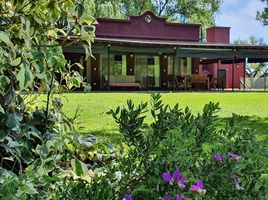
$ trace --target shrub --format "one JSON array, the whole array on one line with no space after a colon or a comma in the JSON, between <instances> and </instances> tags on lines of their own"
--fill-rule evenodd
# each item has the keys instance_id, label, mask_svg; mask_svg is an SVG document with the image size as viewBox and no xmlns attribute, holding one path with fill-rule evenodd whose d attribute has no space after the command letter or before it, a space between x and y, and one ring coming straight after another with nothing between
<instances>
[{"instance_id":1,"label":"shrub","mask_svg":"<svg viewBox=\"0 0 268 200\"><path fill-rule=\"evenodd\" d=\"M248 129L239 125L243 117L234 114L228 122L222 127L220 119L216 114L220 109L218 103L209 103L204 106L203 112L194 117L189 108L179 109L178 104L173 107L163 104L159 94L153 94L152 96L150 113L154 120L150 125L145 125L144 120L147 116L147 103L142 103L135 107L130 99L125 107L109 111L118 124L120 132L123 134L127 146L123 143L117 153L117 159L111 165L104 168L101 175L96 175L97 179L92 184L93 189L99 184L99 189L93 192L100 194L108 194L102 199L121 199L127 194L132 194L133 199L161 199L166 195L172 195L174 199L177 194L197 199L265 199L267 188L262 182L261 176L266 172L262 161L265 155L264 151L254 136L254 131ZM174 171L178 168L187 178L184 189L182 189L176 185L166 184L162 179L162 173ZM201 179L204 183L205 194L198 194L190 191L191 185L196 184L196 179ZM104 193L105 188L112 191L109 193Z\"/></svg>"}]
</instances>

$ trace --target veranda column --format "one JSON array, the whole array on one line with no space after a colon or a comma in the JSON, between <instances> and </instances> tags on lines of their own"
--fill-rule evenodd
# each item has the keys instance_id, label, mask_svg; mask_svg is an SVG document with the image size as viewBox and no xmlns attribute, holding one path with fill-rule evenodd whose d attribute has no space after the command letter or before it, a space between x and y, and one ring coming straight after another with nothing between
<instances>
[{"instance_id":1,"label":"veranda column","mask_svg":"<svg viewBox=\"0 0 268 200\"><path fill-rule=\"evenodd\" d=\"M108 85L107 90L110 91L110 44L108 44L107 55L108 53Z\"/></svg>"},{"instance_id":2,"label":"veranda column","mask_svg":"<svg viewBox=\"0 0 268 200\"><path fill-rule=\"evenodd\" d=\"M173 63L173 92L175 89L175 84L177 84L176 77L175 65L176 57L176 47L174 48Z\"/></svg>"},{"instance_id":3,"label":"veranda column","mask_svg":"<svg viewBox=\"0 0 268 200\"><path fill-rule=\"evenodd\" d=\"M167 88L167 80L168 82L167 78L168 74L167 70L168 66L168 62L167 55L165 55L161 54L160 57L160 68L161 84L161 89L162 89L166 90Z\"/></svg>"},{"instance_id":4,"label":"veranda column","mask_svg":"<svg viewBox=\"0 0 268 200\"><path fill-rule=\"evenodd\" d=\"M243 79L244 83L243 89L245 92L246 84L246 67L248 59L249 58L246 58L244 64L244 75Z\"/></svg>"},{"instance_id":5,"label":"veranda column","mask_svg":"<svg viewBox=\"0 0 268 200\"><path fill-rule=\"evenodd\" d=\"M235 58L235 51L237 50L233 49L233 53L232 64L232 90L234 93L234 72Z\"/></svg>"},{"instance_id":6,"label":"veranda column","mask_svg":"<svg viewBox=\"0 0 268 200\"><path fill-rule=\"evenodd\" d=\"M91 61L91 80L92 88L93 90L97 90L100 89L100 74L99 76L100 70L100 54L93 54L94 58L92 56Z\"/></svg>"}]
</instances>

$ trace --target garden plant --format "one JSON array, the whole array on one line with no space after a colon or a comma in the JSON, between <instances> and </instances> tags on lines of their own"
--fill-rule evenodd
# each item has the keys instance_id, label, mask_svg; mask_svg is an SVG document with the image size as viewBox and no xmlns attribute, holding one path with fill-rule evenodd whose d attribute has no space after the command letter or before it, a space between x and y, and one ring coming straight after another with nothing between
<instances>
[{"instance_id":1,"label":"garden plant","mask_svg":"<svg viewBox=\"0 0 268 200\"><path fill-rule=\"evenodd\" d=\"M140 103L136 107L130 99L125 107L119 107L108 112L114 119L123 138L121 143L115 144L100 143L90 134L80 135L73 124L79 115L77 111L72 118L66 116L60 98L55 98L54 94L59 94L69 89L83 86L83 80L73 66L83 68L79 63L71 64L66 61L61 49L71 43L76 43L84 46L87 58L92 54L90 48L94 35L94 18L83 14L83 1L62 0L7 0L0 3L0 199L87 199L94 200L185 199L267 199L267 188L262 177L267 171L264 166L263 159L266 155L262 147L255 139L254 132L238 124L244 118L234 114L224 126L220 125L218 115L219 103L210 103L204 106L203 112L194 116L188 107L182 110L177 103L174 107L163 105L160 94L152 94L149 108L148 103ZM39 94L46 94L45 106L40 108L34 103ZM151 124L144 123L149 114L155 119ZM70 35L79 35L75 40L70 40ZM90 85L85 85L85 92L90 91Z\"/></svg>"}]
</instances>

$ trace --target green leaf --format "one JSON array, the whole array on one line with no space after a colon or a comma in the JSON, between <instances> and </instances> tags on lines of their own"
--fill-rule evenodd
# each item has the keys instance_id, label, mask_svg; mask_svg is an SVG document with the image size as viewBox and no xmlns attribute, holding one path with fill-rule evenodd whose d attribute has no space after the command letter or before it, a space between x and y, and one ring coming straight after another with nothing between
<instances>
[{"instance_id":1,"label":"green leaf","mask_svg":"<svg viewBox=\"0 0 268 200\"><path fill-rule=\"evenodd\" d=\"M7 35L8 34L2 31L0 31L0 40L7 44L11 43L10 42L9 36Z\"/></svg>"},{"instance_id":2,"label":"green leaf","mask_svg":"<svg viewBox=\"0 0 268 200\"><path fill-rule=\"evenodd\" d=\"M46 148L48 147L44 145L42 146L38 144L35 151L36 151L37 154L41 156L46 156L49 152L48 148Z\"/></svg>"},{"instance_id":3,"label":"green leaf","mask_svg":"<svg viewBox=\"0 0 268 200\"><path fill-rule=\"evenodd\" d=\"M67 35L67 34L64 30L57 28L54 29L62 34L62 36L66 37Z\"/></svg>"},{"instance_id":4,"label":"green leaf","mask_svg":"<svg viewBox=\"0 0 268 200\"><path fill-rule=\"evenodd\" d=\"M38 24L42 25L42 19L40 19L35 13L34 18L34 19Z\"/></svg>"},{"instance_id":5,"label":"green leaf","mask_svg":"<svg viewBox=\"0 0 268 200\"><path fill-rule=\"evenodd\" d=\"M92 23L95 21L94 17L91 16L86 14L84 14L78 19L78 23L81 25L83 25L85 23L88 25L94 24Z\"/></svg>"},{"instance_id":6,"label":"green leaf","mask_svg":"<svg viewBox=\"0 0 268 200\"><path fill-rule=\"evenodd\" d=\"M48 30L47 35L47 36L57 39L58 37L58 36L55 30Z\"/></svg>"},{"instance_id":7,"label":"green leaf","mask_svg":"<svg viewBox=\"0 0 268 200\"><path fill-rule=\"evenodd\" d=\"M14 140L10 137L7 136L6 138L8 141L7 146L13 148L19 147L22 146L22 145L18 143L18 142Z\"/></svg>"},{"instance_id":8,"label":"green leaf","mask_svg":"<svg viewBox=\"0 0 268 200\"><path fill-rule=\"evenodd\" d=\"M85 174L85 164L80 161L76 159L72 159L71 161L71 165L73 170L75 174L76 175L81 177L82 176Z\"/></svg>"},{"instance_id":9,"label":"green leaf","mask_svg":"<svg viewBox=\"0 0 268 200\"><path fill-rule=\"evenodd\" d=\"M22 119L20 116L14 113L7 113L7 114L6 118L7 117L5 121L5 125L10 129L18 128L20 124L20 122Z\"/></svg>"},{"instance_id":10,"label":"green leaf","mask_svg":"<svg viewBox=\"0 0 268 200\"><path fill-rule=\"evenodd\" d=\"M72 65L73 66L74 65L80 68L80 69L84 69L83 65L80 63L77 62Z\"/></svg>"},{"instance_id":11,"label":"green leaf","mask_svg":"<svg viewBox=\"0 0 268 200\"><path fill-rule=\"evenodd\" d=\"M6 135L4 131L0 129L0 140L4 139Z\"/></svg>"},{"instance_id":12,"label":"green leaf","mask_svg":"<svg viewBox=\"0 0 268 200\"><path fill-rule=\"evenodd\" d=\"M67 143L66 145L69 150L74 153L75 152L75 148L71 143Z\"/></svg>"},{"instance_id":13,"label":"green leaf","mask_svg":"<svg viewBox=\"0 0 268 200\"><path fill-rule=\"evenodd\" d=\"M21 57L19 57L14 60L10 62L10 65L13 66L18 66L19 65L21 61Z\"/></svg>"},{"instance_id":14,"label":"green leaf","mask_svg":"<svg viewBox=\"0 0 268 200\"><path fill-rule=\"evenodd\" d=\"M29 66L22 66L20 70L17 75L17 78L19 82L19 86L21 90L22 90L28 87L32 84L34 77L31 70L30 70Z\"/></svg>"},{"instance_id":15,"label":"green leaf","mask_svg":"<svg viewBox=\"0 0 268 200\"><path fill-rule=\"evenodd\" d=\"M2 106L0 104L0 113L5 113L5 112Z\"/></svg>"},{"instance_id":16,"label":"green leaf","mask_svg":"<svg viewBox=\"0 0 268 200\"><path fill-rule=\"evenodd\" d=\"M2 75L1 77L0 75L0 84L1 88L0 86L0 92L1 90L4 91L5 89L5 87L9 86L10 82L10 79L6 76Z\"/></svg>"},{"instance_id":17,"label":"green leaf","mask_svg":"<svg viewBox=\"0 0 268 200\"><path fill-rule=\"evenodd\" d=\"M20 187L21 192L32 195L33 194L37 194L38 192L34 187L33 183L29 182L26 183L26 184Z\"/></svg>"}]
</instances>

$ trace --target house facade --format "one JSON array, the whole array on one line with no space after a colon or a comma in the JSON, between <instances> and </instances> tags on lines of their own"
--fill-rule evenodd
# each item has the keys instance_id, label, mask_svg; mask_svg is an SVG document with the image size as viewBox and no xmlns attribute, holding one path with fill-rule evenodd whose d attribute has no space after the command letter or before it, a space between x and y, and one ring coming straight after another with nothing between
<instances>
[{"instance_id":1,"label":"house facade","mask_svg":"<svg viewBox=\"0 0 268 200\"><path fill-rule=\"evenodd\" d=\"M236 45L230 44L230 27L214 27L207 29L206 36L206 42L202 42L201 28L199 24L190 24L170 23L164 18L155 16L152 12L148 11L139 16L130 16L128 20L99 18L96 27L96 37L92 46L93 57L85 61L85 55L83 46L73 45L64 49L64 53L67 59L73 62L79 62L84 66L84 70L80 70L88 83L91 84L93 90L129 89L150 90L168 90L187 89L199 86L208 89L215 87L221 79L221 87L228 88L237 88L241 87L241 77L245 77L245 68L246 62L251 61L258 62L262 60L268 59L268 47L264 46Z\"/></svg>"}]
</instances>

